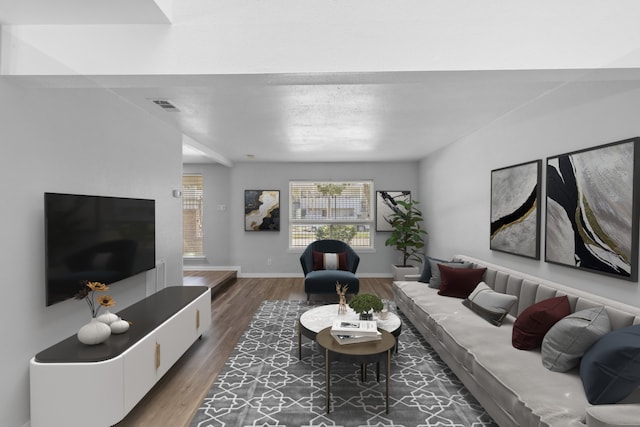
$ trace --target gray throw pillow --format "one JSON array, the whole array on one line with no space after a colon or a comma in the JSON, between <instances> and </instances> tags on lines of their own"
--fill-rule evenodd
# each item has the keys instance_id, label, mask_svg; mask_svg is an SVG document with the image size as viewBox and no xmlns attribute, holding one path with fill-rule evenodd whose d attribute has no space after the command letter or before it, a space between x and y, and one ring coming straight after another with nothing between
<instances>
[{"instance_id":1,"label":"gray throw pillow","mask_svg":"<svg viewBox=\"0 0 640 427\"><path fill-rule=\"evenodd\" d=\"M431 271L431 277L428 285L430 288L439 289L441 282L441 273L438 264L441 264L449 267L456 268L468 268L472 267L472 263L450 262L442 262L438 260L432 259L428 259Z\"/></svg>"},{"instance_id":2,"label":"gray throw pillow","mask_svg":"<svg viewBox=\"0 0 640 427\"><path fill-rule=\"evenodd\" d=\"M590 347L600 338L611 330L610 320L604 307L596 307L576 312L565 317L552 326L550 330L544 336L541 349L542 363L548 369L555 372L565 372L579 365L580 361L586 350Z\"/></svg>"},{"instance_id":3,"label":"gray throw pillow","mask_svg":"<svg viewBox=\"0 0 640 427\"><path fill-rule=\"evenodd\" d=\"M431 265L430 261L433 260L441 263L445 263L449 261L426 256L425 255L425 260L422 272L418 281L424 283L429 283L432 276L432 272Z\"/></svg>"},{"instance_id":4,"label":"gray throw pillow","mask_svg":"<svg viewBox=\"0 0 640 427\"><path fill-rule=\"evenodd\" d=\"M496 326L500 326L504 318L517 300L517 296L497 292L492 289L484 282L480 282L469 296L463 302L464 305L489 322Z\"/></svg>"}]
</instances>

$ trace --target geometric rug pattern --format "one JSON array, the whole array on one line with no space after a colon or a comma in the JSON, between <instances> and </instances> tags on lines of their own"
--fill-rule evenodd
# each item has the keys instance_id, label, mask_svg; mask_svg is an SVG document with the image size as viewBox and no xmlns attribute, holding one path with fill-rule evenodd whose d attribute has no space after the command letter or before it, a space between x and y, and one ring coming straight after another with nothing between
<instances>
[{"instance_id":1,"label":"geometric rug pattern","mask_svg":"<svg viewBox=\"0 0 640 427\"><path fill-rule=\"evenodd\" d=\"M397 312L403 322L402 331L398 340L398 352L392 355L390 381L390 414L385 414L385 368L380 368L380 383L375 380L375 364L370 364L365 383L360 380L359 365L333 361L331 369L331 412L326 415L325 398L324 357L315 343L303 337L302 361L298 359L296 322L300 315L311 307L307 302L287 301L264 301L261 305L190 423L190 427L261 426L309 427L313 426L356 427L364 426L393 427L492 427L497 425L428 344L401 313Z\"/></svg>"}]
</instances>

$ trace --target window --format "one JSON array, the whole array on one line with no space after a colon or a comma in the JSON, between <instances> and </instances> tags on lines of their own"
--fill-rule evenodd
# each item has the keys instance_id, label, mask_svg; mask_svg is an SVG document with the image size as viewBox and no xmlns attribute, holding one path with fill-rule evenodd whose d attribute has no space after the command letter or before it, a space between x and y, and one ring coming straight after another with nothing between
<instances>
[{"instance_id":1,"label":"window","mask_svg":"<svg viewBox=\"0 0 640 427\"><path fill-rule=\"evenodd\" d=\"M290 199L289 203L290 219L290 247L305 247L310 243L318 239L334 239L341 240L356 248L373 248L373 232L374 228L372 208L373 198L373 181L330 182L308 181L291 181L289 187Z\"/></svg>"},{"instance_id":2,"label":"window","mask_svg":"<svg viewBox=\"0 0 640 427\"><path fill-rule=\"evenodd\" d=\"M183 206L183 257L195 258L204 257L202 221L203 219L203 182L202 175L183 175L183 182L182 196Z\"/></svg>"}]
</instances>

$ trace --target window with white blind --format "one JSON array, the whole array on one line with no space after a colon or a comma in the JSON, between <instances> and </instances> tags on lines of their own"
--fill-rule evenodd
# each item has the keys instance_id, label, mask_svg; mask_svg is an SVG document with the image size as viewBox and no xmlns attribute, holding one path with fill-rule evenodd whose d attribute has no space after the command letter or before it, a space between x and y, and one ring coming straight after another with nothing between
<instances>
[{"instance_id":1,"label":"window with white blind","mask_svg":"<svg viewBox=\"0 0 640 427\"><path fill-rule=\"evenodd\" d=\"M373 207L374 195L372 181L346 181L342 182L328 181L290 181L289 186L289 205L290 219L289 224L290 246L303 248L313 241L320 239L335 239L344 241L354 248L373 248L374 244L373 239L374 222Z\"/></svg>"},{"instance_id":2,"label":"window with white blind","mask_svg":"<svg viewBox=\"0 0 640 427\"><path fill-rule=\"evenodd\" d=\"M203 230L202 226L203 220L203 180L202 175L183 175L182 199L183 203L183 257L188 258L193 258L204 257L203 240Z\"/></svg>"}]
</instances>

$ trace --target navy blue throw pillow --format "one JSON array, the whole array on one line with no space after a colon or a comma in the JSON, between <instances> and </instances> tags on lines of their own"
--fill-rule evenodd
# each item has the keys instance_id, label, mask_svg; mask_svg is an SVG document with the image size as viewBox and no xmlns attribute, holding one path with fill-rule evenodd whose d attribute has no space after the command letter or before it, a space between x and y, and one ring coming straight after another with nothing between
<instances>
[{"instance_id":1,"label":"navy blue throw pillow","mask_svg":"<svg viewBox=\"0 0 640 427\"><path fill-rule=\"evenodd\" d=\"M581 361L580 368L580 375L588 401L592 404L612 404L621 401L633 392L640 384L640 325L634 325L609 332L601 338L587 350Z\"/></svg>"},{"instance_id":2,"label":"navy blue throw pillow","mask_svg":"<svg viewBox=\"0 0 640 427\"><path fill-rule=\"evenodd\" d=\"M431 257L426 256L423 265L424 265L423 270L420 277L418 281L424 283L429 283L432 275L431 264L428 260L432 260L443 263L449 262L448 261Z\"/></svg>"}]
</instances>

